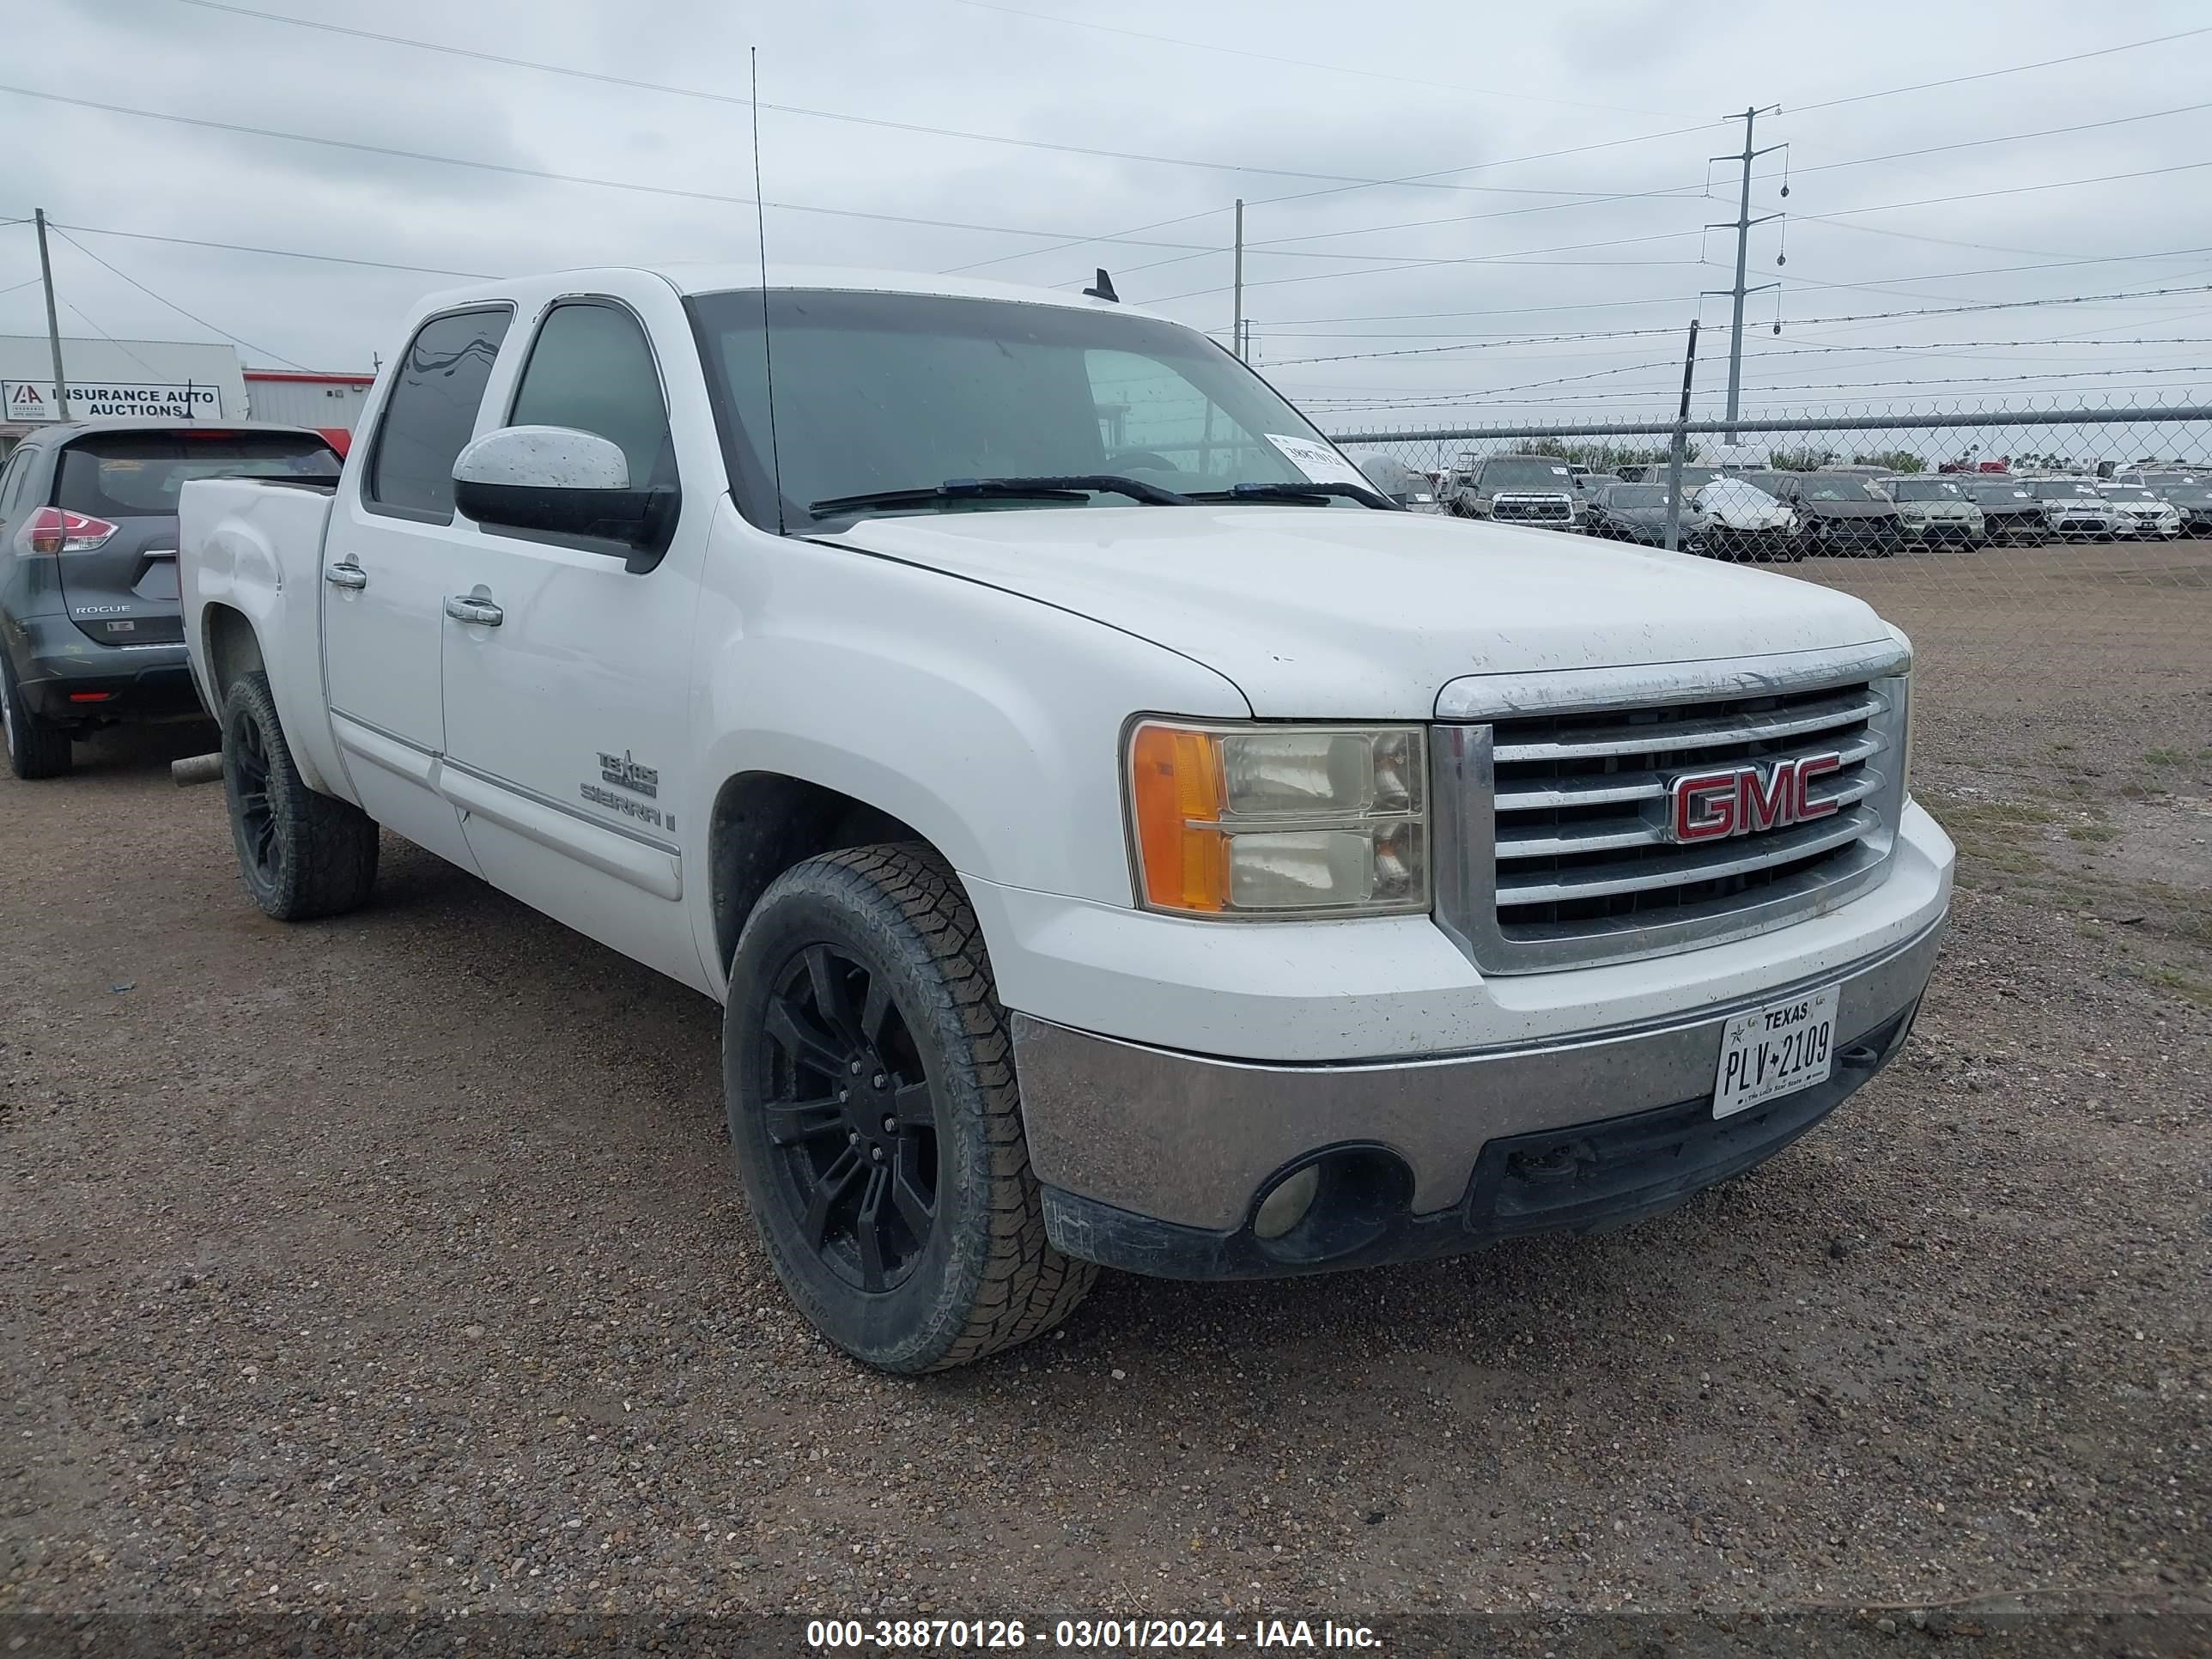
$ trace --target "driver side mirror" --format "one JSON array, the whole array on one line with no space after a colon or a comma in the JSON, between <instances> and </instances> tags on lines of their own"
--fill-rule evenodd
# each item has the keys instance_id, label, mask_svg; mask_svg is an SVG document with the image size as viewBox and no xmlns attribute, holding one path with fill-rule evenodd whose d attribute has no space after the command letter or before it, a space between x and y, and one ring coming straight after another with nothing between
<instances>
[{"instance_id":1,"label":"driver side mirror","mask_svg":"<svg viewBox=\"0 0 2212 1659\"><path fill-rule=\"evenodd\" d=\"M459 511L489 531L514 532L625 558L627 569L641 574L656 566L672 539L680 503L678 491L670 487L633 487L623 450L599 434L559 426L517 426L490 432L464 447L453 464L455 503Z\"/></svg>"}]
</instances>

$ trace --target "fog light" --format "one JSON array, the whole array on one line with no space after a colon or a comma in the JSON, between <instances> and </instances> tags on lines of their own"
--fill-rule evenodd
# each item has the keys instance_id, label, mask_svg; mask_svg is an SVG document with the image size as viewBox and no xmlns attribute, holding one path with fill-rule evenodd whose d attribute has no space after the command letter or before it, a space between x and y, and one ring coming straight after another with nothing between
<instances>
[{"instance_id":1,"label":"fog light","mask_svg":"<svg viewBox=\"0 0 2212 1659\"><path fill-rule=\"evenodd\" d=\"M1274 1240L1284 1237L1303 1219L1312 1205L1318 1190L1321 1172L1318 1165L1307 1165L1275 1186L1260 1203L1253 1224L1254 1236L1261 1240Z\"/></svg>"}]
</instances>

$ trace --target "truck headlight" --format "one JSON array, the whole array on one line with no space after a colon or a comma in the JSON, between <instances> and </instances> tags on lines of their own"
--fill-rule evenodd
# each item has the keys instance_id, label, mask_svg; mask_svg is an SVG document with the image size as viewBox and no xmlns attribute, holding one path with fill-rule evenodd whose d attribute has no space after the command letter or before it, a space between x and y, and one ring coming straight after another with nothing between
<instances>
[{"instance_id":1,"label":"truck headlight","mask_svg":"<svg viewBox=\"0 0 2212 1659\"><path fill-rule=\"evenodd\" d=\"M1133 726L1127 740L1127 789L1138 896L1146 908L1214 919L1288 919L1424 912L1430 908L1425 730L1419 726L1188 725L1146 720Z\"/></svg>"}]
</instances>

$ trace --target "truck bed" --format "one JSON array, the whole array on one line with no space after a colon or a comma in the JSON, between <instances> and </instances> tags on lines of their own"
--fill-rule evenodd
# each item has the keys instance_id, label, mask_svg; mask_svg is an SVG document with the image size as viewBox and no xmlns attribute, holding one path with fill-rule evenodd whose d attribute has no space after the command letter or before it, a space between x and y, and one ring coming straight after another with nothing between
<instances>
[{"instance_id":1,"label":"truck bed","mask_svg":"<svg viewBox=\"0 0 2212 1659\"><path fill-rule=\"evenodd\" d=\"M223 690L237 673L251 671L255 651L271 685L287 740L307 783L320 792L350 799L325 714L321 670L320 564L336 486L322 480L222 478L188 481L180 493L178 562L185 634L195 678L208 707L220 713ZM249 645L236 619L217 614L228 610L252 628Z\"/></svg>"}]
</instances>

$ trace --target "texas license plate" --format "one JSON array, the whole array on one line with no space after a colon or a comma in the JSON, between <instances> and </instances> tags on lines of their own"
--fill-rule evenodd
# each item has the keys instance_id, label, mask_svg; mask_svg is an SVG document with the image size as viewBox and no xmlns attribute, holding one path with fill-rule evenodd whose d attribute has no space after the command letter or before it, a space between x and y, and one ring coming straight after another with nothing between
<instances>
[{"instance_id":1,"label":"texas license plate","mask_svg":"<svg viewBox=\"0 0 2212 1659\"><path fill-rule=\"evenodd\" d=\"M1832 1074L1839 987L1832 987L1746 1012L1729 1020L1723 1032L1712 1103L1713 1117L1723 1118L1789 1092L1826 1081Z\"/></svg>"}]
</instances>

